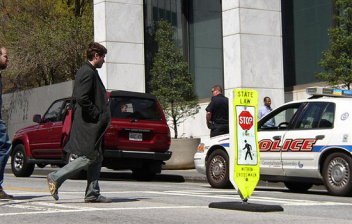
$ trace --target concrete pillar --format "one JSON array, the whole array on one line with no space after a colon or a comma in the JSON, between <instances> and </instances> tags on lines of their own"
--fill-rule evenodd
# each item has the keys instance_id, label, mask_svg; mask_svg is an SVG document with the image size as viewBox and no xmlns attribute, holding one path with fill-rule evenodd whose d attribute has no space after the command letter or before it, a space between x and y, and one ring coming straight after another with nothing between
<instances>
[{"instance_id":1,"label":"concrete pillar","mask_svg":"<svg viewBox=\"0 0 352 224\"><path fill-rule=\"evenodd\" d=\"M222 0L223 44L224 70L224 85L226 96L234 89L239 88L256 89L259 93L259 107L263 104L263 98L268 95L272 100L272 107L275 108L284 102L283 62L282 43L281 6L281 0Z\"/></svg>"},{"instance_id":2,"label":"concrete pillar","mask_svg":"<svg viewBox=\"0 0 352 224\"><path fill-rule=\"evenodd\" d=\"M144 57L144 41L143 18L143 0L94 0L94 37L95 41L100 43L107 47L108 51L103 68L98 71L107 89L130 90L130 91L145 92L145 80Z\"/></svg>"}]
</instances>

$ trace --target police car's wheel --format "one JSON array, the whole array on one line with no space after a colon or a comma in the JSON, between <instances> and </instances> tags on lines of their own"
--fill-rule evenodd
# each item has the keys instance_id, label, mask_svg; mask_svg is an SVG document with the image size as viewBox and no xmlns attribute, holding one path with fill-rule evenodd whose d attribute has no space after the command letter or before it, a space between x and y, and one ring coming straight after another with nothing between
<instances>
[{"instance_id":1,"label":"police car's wheel","mask_svg":"<svg viewBox=\"0 0 352 224\"><path fill-rule=\"evenodd\" d=\"M232 185L229 179L229 160L228 156L226 152L220 149L217 149L210 154L207 164L206 171L208 181L211 186L215 188L227 188L232 186Z\"/></svg>"},{"instance_id":2,"label":"police car's wheel","mask_svg":"<svg viewBox=\"0 0 352 224\"><path fill-rule=\"evenodd\" d=\"M343 153L333 153L327 157L324 163L323 170L323 175L325 187L326 187L330 194L340 196L346 196L352 194L352 160L351 156L349 156Z\"/></svg>"},{"instance_id":3,"label":"police car's wheel","mask_svg":"<svg viewBox=\"0 0 352 224\"><path fill-rule=\"evenodd\" d=\"M310 183L293 182L284 182L285 185L290 191L295 192L302 193L307 191L314 185Z\"/></svg>"}]
</instances>

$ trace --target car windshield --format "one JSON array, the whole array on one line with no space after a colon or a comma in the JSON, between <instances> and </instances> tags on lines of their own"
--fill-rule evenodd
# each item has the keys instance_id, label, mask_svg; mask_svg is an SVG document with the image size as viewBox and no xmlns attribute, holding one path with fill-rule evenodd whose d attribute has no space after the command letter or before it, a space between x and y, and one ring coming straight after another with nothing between
<instances>
[{"instance_id":1,"label":"car windshield","mask_svg":"<svg viewBox=\"0 0 352 224\"><path fill-rule=\"evenodd\" d=\"M120 97L110 97L110 108L112 117L115 118L135 119L140 120L152 120L159 121L163 119L160 113L159 108L156 101L152 99L139 98L133 97L124 97L118 96Z\"/></svg>"}]
</instances>

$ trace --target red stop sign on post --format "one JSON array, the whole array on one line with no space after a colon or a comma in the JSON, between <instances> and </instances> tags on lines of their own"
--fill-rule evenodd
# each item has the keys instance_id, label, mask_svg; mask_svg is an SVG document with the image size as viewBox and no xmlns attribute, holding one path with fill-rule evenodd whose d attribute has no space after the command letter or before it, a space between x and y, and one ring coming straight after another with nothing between
<instances>
[{"instance_id":1,"label":"red stop sign on post","mask_svg":"<svg viewBox=\"0 0 352 224\"><path fill-rule=\"evenodd\" d=\"M249 130L253 125L253 121L254 121L253 117L249 111L242 111L239 115L239 124L243 130Z\"/></svg>"}]
</instances>

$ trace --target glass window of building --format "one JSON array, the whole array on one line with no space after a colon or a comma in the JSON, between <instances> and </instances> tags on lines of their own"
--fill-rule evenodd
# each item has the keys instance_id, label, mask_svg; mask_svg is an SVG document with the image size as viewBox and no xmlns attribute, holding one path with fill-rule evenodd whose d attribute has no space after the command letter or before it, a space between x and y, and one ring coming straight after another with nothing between
<instances>
[{"instance_id":1,"label":"glass window of building","mask_svg":"<svg viewBox=\"0 0 352 224\"><path fill-rule=\"evenodd\" d=\"M224 87L223 82L223 60L222 37L222 25L221 20L222 12L220 0L194 0L189 2L189 24L190 62L190 72L195 75L196 91L200 98L207 98L211 97L210 90L214 85L218 84Z\"/></svg>"},{"instance_id":2,"label":"glass window of building","mask_svg":"<svg viewBox=\"0 0 352 224\"><path fill-rule=\"evenodd\" d=\"M315 73L324 71L318 64L322 56L322 52L329 48L329 43L328 30L332 24L332 0L281 0L282 8L283 43L284 65L284 73L285 87L293 87L291 86L320 82L315 77Z\"/></svg>"},{"instance_id":3,"label":"glass window of building","mask_svg":"<svg viewBox=\"0 0 352 224\"><path fill-rule=\"evenodd\" d=\"M157 44L155 40L155 35L157 27L156 25L158 20L164 19L170 22L174 31L175 35L176 43L181 49L183 46L183 42L182 9L182 0L144 0L144 23L145 55L146 87L146 91L149 92L151 91L149 86L150 76L150 71L152 67L153 59L157 51Z\"/></svg>"},{"instance_id":4,"label":"glass window of building","mask_svg":"<svg viewBox=\"0 0 352 224\"><path fill-rule=\"evenodd\" d=\"M154 56L157 50L157 44L154 39L155 38L156 22L162 19L168 20L172 25L175 32L176 45L180 47L180 49L183 53L185 61L189 62L189 70L195 77L195 91L198 95L200 99L205 98L211 98L211 93L210 91L213 85L219 84L223 86L223 69L222 46L222 30L221 17L222 13L220 0L144 0L144 7L145 41L146 87L148 93L150 90L148 84Z\"/></svg>"}]
</instances>

